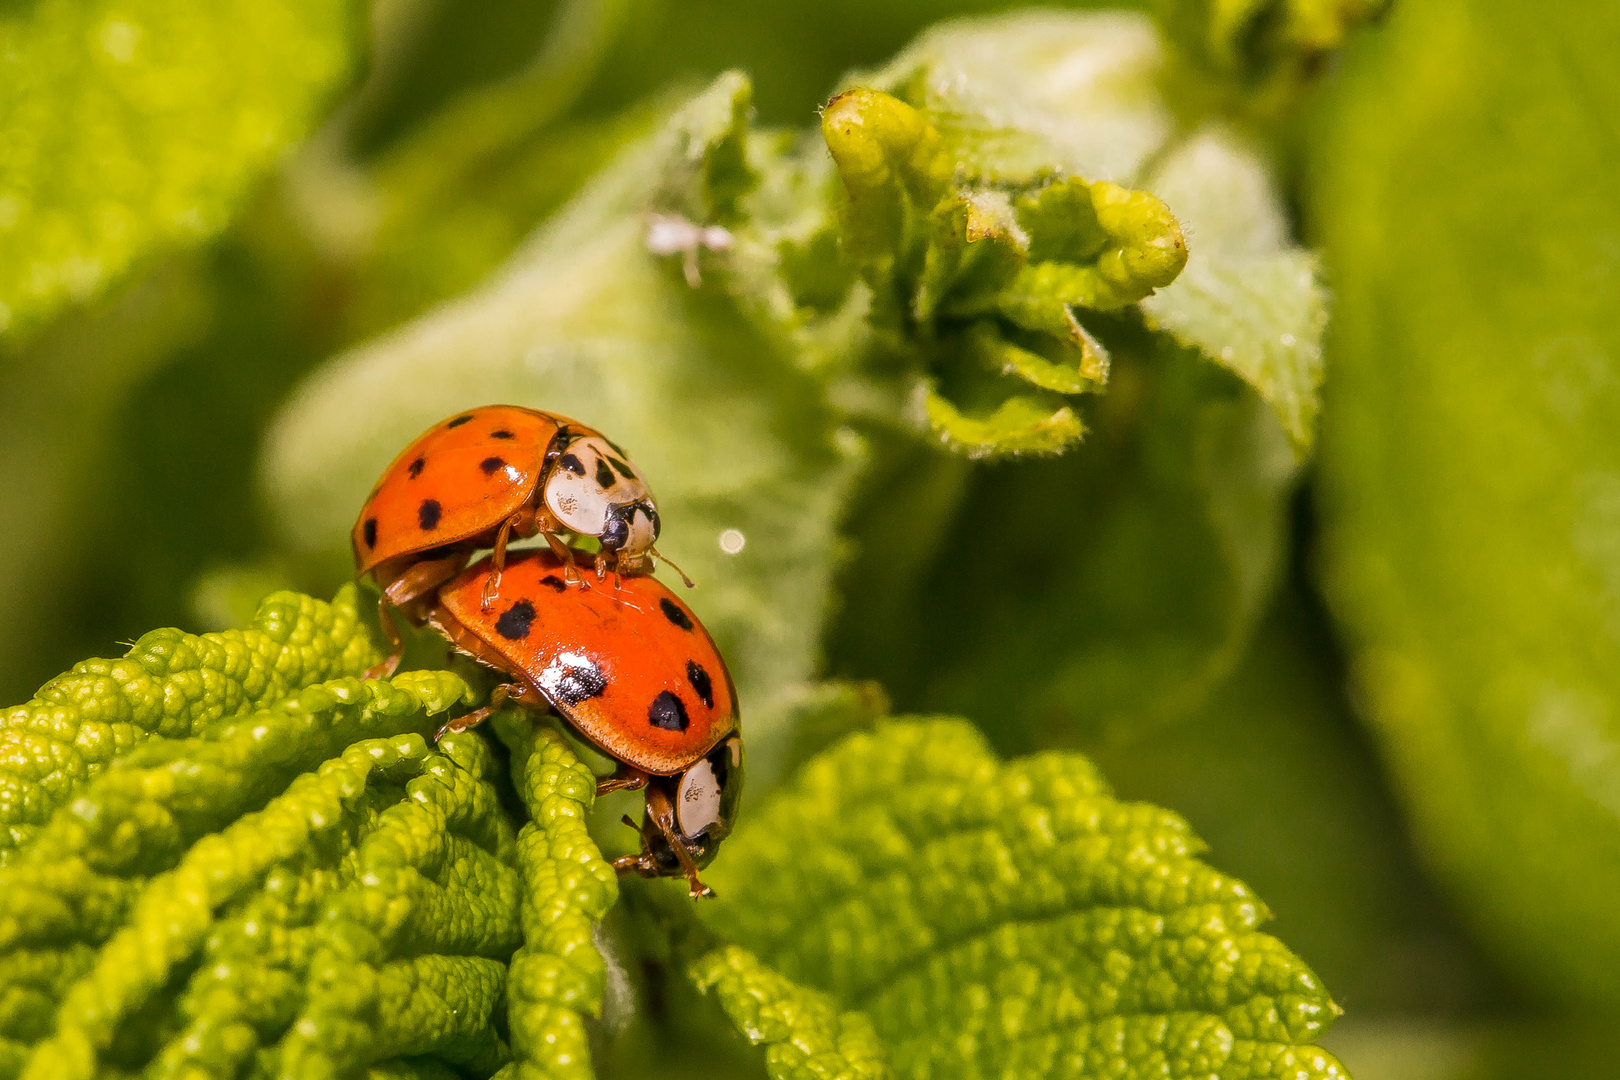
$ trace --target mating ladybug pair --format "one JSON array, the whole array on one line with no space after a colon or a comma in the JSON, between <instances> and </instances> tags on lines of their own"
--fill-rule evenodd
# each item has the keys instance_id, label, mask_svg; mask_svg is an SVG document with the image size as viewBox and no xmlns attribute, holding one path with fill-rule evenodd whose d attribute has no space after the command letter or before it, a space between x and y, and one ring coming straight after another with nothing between
<instances>
[{"instance_id":1,"label":"mating ladybug pair","mask_svg":"<svg viewBox=\"0 0 1620 1080\"><path fill-rule=\"evenodd\" d=\"M697 878L733 825L744 777L739 712L731 676L707 631L683 602L651 575L661 523L649 488L622 449L592 428L556 414L497 404L457 414L429 429L393 461L363 507L351 537L359 575L371 574L383 590L379 614L393 651L373 673L392 674L404 650L394 613L441 632L456 649L507 676L484 708L452 721L440 732L470 728L507 702L560 714L579 734L620 764L614 775L598 782L597 793L645 789L647 811L640 829L642 853L615 861L620 873L685 877L694 896L713 894ZM539 534L547 548L508 553L510 540ZM593 539L600 550L586 553L573 544ZM578 571L581 562L594 564L594 582ZM492 553L468 568L472 555L486 548Z\"/></svg>"}]
</instances>

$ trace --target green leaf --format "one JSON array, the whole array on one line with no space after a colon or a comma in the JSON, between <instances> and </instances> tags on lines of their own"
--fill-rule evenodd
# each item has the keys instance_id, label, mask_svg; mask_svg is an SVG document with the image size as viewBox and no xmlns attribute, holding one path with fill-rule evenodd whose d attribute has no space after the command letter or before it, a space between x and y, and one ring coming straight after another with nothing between
<instances>
[{"instance_id":1,"label":"green leaf","mask_svg":"<svg viewBox=\"0 0 1620 1080\"><path fill-rule=\"evenodd\" d=\"M1086 429L1070 406L1036 397L1020 395L1008 398L986 415L967 415L932 388L926 387L924 402L928 423L942 444L970 458L1058 453L1080 440Z\"/></svg>"},{"instance_id":2,"label":"green leaf","mask_svg":"<svg viewBox=\"0 0 1620 1080\"><path fill-rule=\"evenodd\" d=\"M330 604L283 591L266 596L250 628L195 636L168 628L144 635L121 660L87 660L43 686L32 701L0 712L0 746L6 765L0 772L0 818L7 826L0 849L14 849L111 762L152 736L189 736L214 721L267 706L311 684L336 677L358 675L382 657L357 613L358 592L352 585L342 588Z\"/></svg>"},{"instance_id":3,"label":"green leaf","mask_svg":"<svg viewBox=\"0 0 1620 1080\"><path fill-rule=\"evenodd\" d=\"M1327 293L1318 276L1317 257L1290 240L1280 198L1260 158L1228 132L1210 129L1192 138L1171 153L1148 181L1148 186L1173 206L1195 240L1185 271L1174 283L1141 302L1148 325L1162 330L1245 380L1275 409L1300 458L1307 456L1313 442L1323 368L1321 343L1327 320Z\"/></svg>"},{"instance_id":4,"label":"green leaf","mask_svg":"<svg viewBox=\"0 0 1620 1080\"><path fill-rule=\"evenodd\" d=\"M1608 45L1620 32L1620 9L1492 3L1397 6L1385 33L1357 53L1312 145L1308 216L1318 226L1342 313L1333 336L1329 409L1320 458L1323 582L1351 652L1354 681L1417 836L1436 874L1494 957L1544 998L1595 1012L1620 1005L1620 655L1620 333L1611 298L1620 293L1620 211L1610 181L1620 163L1612 119L1620 107L1620 84Z\"/></svg>"},{"instance_id":5,"label":"green leaf","mask_svg":"<svg viewBox=\"0 0 1620 1080\"><path fill-rule=\"evenodd\" d=\"M616 875L586 831L585 816L595 797L595 778L573 753L561 733L536 726L529 716L508 712L496 719L500 736L512 754L513 781L531 818L518 835L517 863L524 883L522 910L523 945L513 957L506 993L514 1062L498 1075L511 1079L544 1077L553 1080L590 1080L593 1076L584 1018L600 1016L605 982L605 964L593 941L594 928L619 897Z\"/></svg>"},{"instance_id":6,"label":"green leaf","mask_svg":"<svg viewBox=\"0 0 1620 1080\"><path fill-rule=\"evenodd\" d=\"M1338 1011L1310 970L1260 927L1270 914L1244 885L1199 861L1202 846L1177 816L1152 806L1116 801L1091 765L1073 754L1051 753L1002 764L969 724L949 719L881 723L872 734L853 736L808 764L791 785L751 813L708 874L721 899L703 910L704 921L790 979L829 994L835 1007L865 1012L902 1077L1032 1075L1094 1077L1137 1074L1344 1077L1332 1056L1311 1045Z\"/></svg>"},{"instance_id":7,"label":"green leaf","mask_svg":"<svg viewBox=\"0 0 1620 1080\"><path fill-rule=\"evenodd\" d=\"M691 977L701 991L715 994L729 1018L753 1045L766 1045L766 1071L773 1080L819 1080L828 1076L855 1080L886 1080L893 1075L884 1048L867 1017L855 1011L840 1011L828 995L801 986L767 968L746 950L734 946L716 949L691 965Z\"/></svg>"},{"instance_id":8,"label":"green leaf","mask_svg":"<svg viewBox=\"0 0 1620 1080\"><path fill-rule=\"evenodd\" d=\"M355 18L350 4L325 0L268 5L236 1L187 6L164 0L42 0L10 7L0 18L0 70L7 88L0 109L0 334L25 334L68 303L96 295L147 254L207 239L220 231L255 180L271 167L284 148L303 136L349 71Z\"/></svg>"},{"instance_id":9,"label":"green leaf","mask_svg":"<svg viewBox=\"0 0 1620 1080\"><path fill-rule=\"evenodd\" d=\"M333 577L350 573L346 538L355 508L399 447L454 409L501 400L561 412L598 427L626 446L656 492L665 531L659 547L699 582L690 602L719 642L749 709L751 769L763 777L786 745L785 704L812 673L836 548L835 528L861 448L860 440L841 428L823 384L801 370L786 338L764 337L723 297L688 285L680 271L647 251L647 211L669 197L717 207L746 186L732 147L747 100L746 83L728 75L649 141L632 147L482 287L383 338L335 358L292 397L270 433L263 466L269 502L285 548L295 556L323 558Z\"/></svg>"}]
</instances>

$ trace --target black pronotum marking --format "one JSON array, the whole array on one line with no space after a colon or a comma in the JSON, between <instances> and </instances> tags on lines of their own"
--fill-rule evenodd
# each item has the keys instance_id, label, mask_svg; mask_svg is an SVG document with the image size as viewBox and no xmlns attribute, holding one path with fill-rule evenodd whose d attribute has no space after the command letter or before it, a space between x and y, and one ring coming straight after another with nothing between
<instances>
[{"instance_id":1,"label":"black pronotum marking","mask_svg":"<svg viewBox=\"0 0 1620 1080\"><path fill-rule=\"evenodd\" d=\"M619 473L622 478L626 480L631 480L635 479L634 470L625 462L611 457L607 459L615 470Z\"/></svg>"},{"instance_id":2,"label":"black pronotum marking","mask_svg":"<svg viewBox=\"0 0 1620 1080\"><path fill-rule=\"evenodd\" d=\"M496 439L507 440L514 438L513 432L505 429L497 429L491 433L491 437Z\"/></svg>"},{"instance_id":3,"label":"black pronotum marking","mask_svg":"<svg viewBox=\"0 0 1620 1080\"><path fill-rule=\"evenodd\" d=\"M686 668L687 678L689 683L705 706L712 709L714 705L713 691L711 679L707 671L698 663L694 660L688 660Z\"/></svg>"},{"instance_id":4,"label":"black pronotum marking","mask_svg":"<svg viewBox=\"0 0 1620 1080\"><path fill-rule=\"evenodd\" d=\"M648 712L648 719L651 726L670 731L685 731L690 723L684 705L679 697L670 691L666 690L661 692L653 699Z\"/></svg>"},{"instance_id":5,"label":"black pronotum marking","mask_svg":"<svg viewBox=\"0 0 1620 1080\"><path fill-rule=\"evenodd\" d=\"M580 655L566 656L543 672L539 682L554 700L564 705L576 705L601 695L605 692L607 681L600 669L592 662Z\"/></svg>"},{"instance_id":6,"label":"black pronotum marking","mask_svg":"<svg viewBox=\"0 0 1620 1080\"><path fill-rule=\"evenodd\" d=\"M596 465L595 477L599 486L605 490L612 487L616 481L612 470L604 459L598 458Z\"/></svg>"},{"instance_id":7,"label":"black pronotum marking","mask_svg":"<svg viewBox=\"0 0 1620 1080\"><path fill-rule=\"evenodd\" d=\"M680 607L667 597L662 597L659 602L660 607L669 621L681 629L688 631L692 630L693 624L690 618Z\"/></svg>"},{"instance_id":8,"label":"black pronotum marking","mask_svg":"<svg viewBox=\"0 0 1620 1080\"><path fill-rule=\"evenodd\" d=\"M565 592L567 587L564 581L556 576L549 574L541 578L540 584L550 588L558 592Z\"/></svg>"},{"instance_id":9,"label":"black pronotum marking","mask_svg":"<svg viewBox=\"0 0 1620 1080\"><path fill-rule=\"evenodd\" d=\"M516 602L496 620L495 629L503 638L515 641L525 639L529 633L536 614L534 605L528 599L521 599Z\"/></svg>"},{"instance_id":10,"label":"black pronotum marking","mask_svg":"<svg viewBox=\"0 0 1620 1080\"><path fill-rule=\"evenodd\" d=\"M425 466L425 457L419 456L410 465L408 469L409 477L413 479L418 477Z\"/></svg>"},{"instance_id":11,"label":"black pronotum marking","mask_svg":"<svg viewBox=\"0 0 1620 1080\"><path fill-rule=\"evenodd\" d=\"M366 519L363 525L362 532L363 540L367 548L374 548L377 540L378 522L374 516Z\"/></svg>"},{"instance_id":12,"label":"black pronotum marking","mask_svg":"<svg viewBox=\"0 0 1620 1080\"><path fill-rule=\"evenodd\" d=\"M442 509L440 503L432 499L425 499L418 508L419 527L424 530L430 530L435 529L441 517Z\"/></svg>"},{"instance_id":13,"label":"black pronotum marking","mask_svg":"<svg viewBox=\"0 0 1620 1080\"><path fill-rule=\"evenodd\" d=\"M579 458L570 452L561 456L558 460L558 465L568 471L583 477L585 474L585 469Z\"/></svg>"},{"instance_id":14,"label":"black pronotum marking","mask_svg":"<svg viewBox=\"0 0 1620 1080\"><path fill-rule=\"evenodd\" d=\"M480 468L486 476L493 475L493 473L505 467L506 463L503 459L497 456L492 456L483 460L480 464Z\"/></svg>"},{"instance_id":15,"label":"black pronotum marking","mask_svg":"<svg viewBox=\"0 0 1620 1080\"><path fill-rule=\"evenodd\" d=\"M468 414L457 417L449 421L446 425L447 429L455 428L467 423L473 419L472 415Z\"/></svg>"}]
</instances>

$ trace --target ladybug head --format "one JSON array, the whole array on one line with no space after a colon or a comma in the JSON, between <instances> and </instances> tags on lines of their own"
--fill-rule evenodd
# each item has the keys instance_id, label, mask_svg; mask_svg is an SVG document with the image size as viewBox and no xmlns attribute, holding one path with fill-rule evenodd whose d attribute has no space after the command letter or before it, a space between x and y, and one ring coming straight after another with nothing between
<instances>
[{"instance_id":1,"label":"ladybug head","mask_svg":"<svg viewBox=\"0 0 1620 1080\"><path fill-rule=\"evenodd\" d=\"M579 435L569 440L557 454L544 480L544 501L561 525L579 535L597 537L605 550L633 560L645 553L657 540L660 524L654 500L640 474L620 450L598 435Z\"/></svg>"},{"instance_id":2,"label":"ladybug head","mask_svg":"<svg viewBox=\"0 0 1620 1080\"><path fill-rule=\"evenodd\" d=\"M665 783L674 783L673 802L676 828L694 863L700 868L712 861L721 842L733 829L739 808L744 776L742 740L740 734L732 734L678 777L658 778ZM674 851L649 815L643 824L641 832L645 855L653 861L662 875L678 876L683 872Z\"/></svg>"}]
</instances>

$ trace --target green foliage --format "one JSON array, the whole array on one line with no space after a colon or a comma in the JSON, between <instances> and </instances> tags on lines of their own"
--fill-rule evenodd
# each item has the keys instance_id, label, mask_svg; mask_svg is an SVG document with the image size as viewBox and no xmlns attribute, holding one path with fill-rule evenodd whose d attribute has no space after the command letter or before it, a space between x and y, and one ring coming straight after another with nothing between
<instances>
[{"instance_id":1,"label":"green foliage","mask_svg":"<svg viewBox=\"0 0 1620 1080\"><path fill-rule=\"evenodd\" d=\"M717 995L728 1017L751 1043L766 1046L766 1069L772 1080L809 1080L835 1076L852 1080L886 1080L893 1075L884 1049L869 1020L859 1012L840 1012L829 996L797 984L765 966L747 950L732 946L715 950L693 963L691 975L699 990Z\"/></svg>"},{"instance_id":2,"label":"green foliage","mask_svg":"<svg viewBox=\"0 0 1620 1080\"><path fill-rule=\"evenodd\" d=\"M1198 861L1202 846L1177 816L1151 806L1118 802L1089 763L1076 755L1051 753L1002 764L970 725L951 720L883 722L873 733L853 736L808 764L791 786L754 811L709 873L720 900L702 912L709 927L748 948L786 977L826 993L837 1009L858 1008L869 1017L900 1076L1052 1075L1081 1077L1135 1074L1330 1077L1346 1075L1329 1054L1310 1046L1338 1011L1312 973L1275 939L1257 930L1270 914L1245 886ZM757 996L792 998L793 990L770 981ZM699 977L716 979L713 959ZM731 978L747 983L747 964Z\"/></svg>"},{"instance_id":3,"label":"green foliage","mask_svg":"<svg viewBox=\"0 0 1620 1080\"><path fill-rule=\"evenodd\" d=\"M1620 955L1620 826L1616 822L1620 581L1615 537L1620 526L1617 353L1620 339L1609 301L1620 284L1614 253L1620 222L1609 181L1618 159L1611 123L1620 88L1605 45L1620 27L1612 7L1446 4L1401 6L1379 44L1358 56L1313 150L1309 213L1325 243L1344 313L1335 329L1336 369L1322 459L1325 585L1353 649L1355 680L1430 862L1498 957L1547 999L1612 1009L1620 1004L1615 958Z\"/></svg>"},{"instance_id":4,"label":"green foliage","mask_svg":"<svg viewBox=\"0 0 1620 1080\"><path fill-rule=\"evenodd\" d=\"M348 4L334 0L304 0L290 5L229 2L195 5L163 0L79 3L68 0L41 0L0 12L0 46L7 89L0 112L0 335L29 332L68 302L98 294L141 258L178 244L194 244L220 232L247 191L286 146L304 135L350 68L354 16Z\"/></svg>"},{"instance_id":5,"label":"green foliage","mask_svg":"<svg viewBox=\"0 0 1620 1080\"><path fill-rule=\"evenodd\" d=\"M275 593L265 599L249 629L194 636L170 628L146 634L119 660L88 660L43 686L31 702L0 712L1 817L7 828L0 846L9 851L30 838L47 819L111 762L151 737L182 738L196 734L211 722L267 706L315 682L361 673L381 658L356 614L357 591L351 586L341 590L330 604L292 593Z\"/></svg>"}]
</instances>

